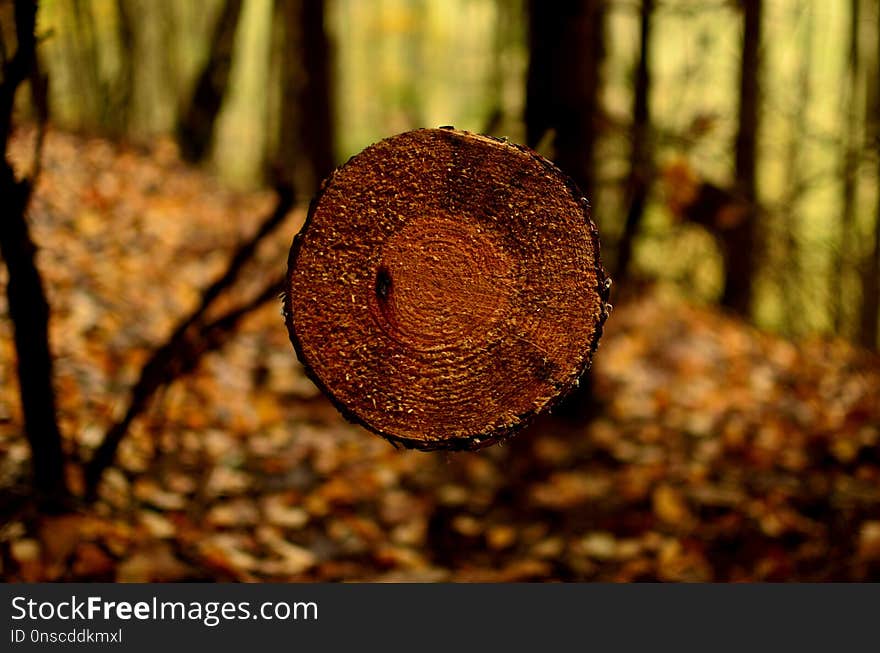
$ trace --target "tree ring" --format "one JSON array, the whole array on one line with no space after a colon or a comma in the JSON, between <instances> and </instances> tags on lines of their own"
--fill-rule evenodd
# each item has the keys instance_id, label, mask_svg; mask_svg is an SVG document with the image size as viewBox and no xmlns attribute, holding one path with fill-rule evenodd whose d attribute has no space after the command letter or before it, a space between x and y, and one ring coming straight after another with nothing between
<instances>
[{"instance_id":1,"label":"tree ring","mask_svg":"<svg viewBox=\"0 0 880 653\"><path fill-rule=\"evenodd\" d=\"M368 147L328 178L312 203L308 217L291 250L284 309L291 340L309 375L347 417L395 442L418 448L478 448L511 434L570 390L589 366L606 318L607 282L599 257L598 238L586 203L573 183L548 161L528 149L486 137L444 128L403 133Z\"/></svg>"}]
</instances>

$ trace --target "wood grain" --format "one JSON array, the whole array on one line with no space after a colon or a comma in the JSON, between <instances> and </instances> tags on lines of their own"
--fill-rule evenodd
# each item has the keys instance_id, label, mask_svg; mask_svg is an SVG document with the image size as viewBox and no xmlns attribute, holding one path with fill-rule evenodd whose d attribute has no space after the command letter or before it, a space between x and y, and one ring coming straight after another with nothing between
<instances>
[{"instance_id":1,"label":"wood grain","mask_svg":"<svg viewBox=\"0 0 880 653\"><path fill-rule=\"evenodd\" d=\"M589 216L589 206L571 181L552 164L529 149L485 136L443 128L406 132L370 146L330 176L312 203L306 223L291 247L284 311L291 340L309 375L346 416L397 444L424 449L475 449L511 435L573 388L589 366L610 307L606 303L609 285L600 261L598 234Z\"/></svg>"}]
</instances>

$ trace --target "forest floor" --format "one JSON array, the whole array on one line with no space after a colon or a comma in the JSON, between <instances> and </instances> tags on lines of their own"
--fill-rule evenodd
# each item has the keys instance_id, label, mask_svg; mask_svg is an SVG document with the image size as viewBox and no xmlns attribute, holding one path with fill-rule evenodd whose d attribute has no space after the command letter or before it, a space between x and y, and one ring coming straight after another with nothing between
<instances>
[{"instance_id":1,"label":"forest floor","mask_svg":"<svg viewBox=\"0 0 880 653\"><path fill-rule=\"evenodd\" d=\"M595 360L594 384L599 410L588 426L550 416L507 443L475 453L404 452L344 421L303 375L274 301L250 315L222 349L205 357L195 372L170 384L135 423L94 507L55 517L23 509L0 522L0 578L10 581L77 580L158 581L199 580L279 581L786 580L880 580L880 360L841 341L813 340L795 343L765 334L717 312L652 292L616 307ZM272 193L237 194L178 162L173 146L161 142L148 151L50 131L30 218L52 307L51 328L61 423L72 460L86 459L123 406L141 365L222 269L230 252L273 206ZM3 297L0 304L0 489L9 498L23 488L28 454L17 397L12 337ZM284 268L287 249L304 216L300 207L268 241L229 298L244 298ZM13 143L14 159L27 169L34 134L20 131ZM82 491L80 464L69 468L71 486Z\"/></svg>"}]
</instances>

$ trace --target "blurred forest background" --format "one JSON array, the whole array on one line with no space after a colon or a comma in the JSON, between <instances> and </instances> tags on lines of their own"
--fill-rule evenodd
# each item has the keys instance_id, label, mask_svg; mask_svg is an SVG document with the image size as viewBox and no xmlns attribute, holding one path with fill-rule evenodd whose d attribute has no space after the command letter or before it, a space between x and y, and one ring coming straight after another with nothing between
<instances>
[{"instance_id":1,"label":"blurred forest background","mask_svg":"<svg viewBox=\"0 0 880 653\"><path fill-rule=\"evenodd\" d=\"M880 0L197 0L42 0L34 16L31 2L0 0L0 130L6 155L0 181L0 280L9 293L0 300L0 487L0 574L11 580L539 580L821 580L880 579L880 123ZM476 454L402 453L340 419L301 373L274 303L291 238L318 183L337 165L378 139L409 129L447 125L526 143L558 163L591 199L616 302L591 382L562 414L547 418L511 443Z\"/></svg>"}]
</instances>

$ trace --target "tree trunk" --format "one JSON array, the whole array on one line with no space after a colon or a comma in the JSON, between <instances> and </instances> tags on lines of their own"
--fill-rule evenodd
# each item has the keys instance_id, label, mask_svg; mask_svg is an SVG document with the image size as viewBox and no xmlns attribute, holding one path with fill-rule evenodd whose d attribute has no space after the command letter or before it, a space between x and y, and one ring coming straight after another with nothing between
<instances>
[{"instance_id":1,"label":"tree trunk","mask_svg":"<svg viewBox=\"0 0 880 653\"><path fill-rule=\"evenodd\" d=\"M304 150L301 125L305 118L305 107L301 106L303 79L302 45L300 35L300 0L277 0L275 7L276 25L280 25L280 85L277 153L275 157L276 169L275 174L294 186L300 194L307 196L311 190L315 189L319 180L314 173L302 161Z\"/></svg>"},{"instance_id":2,"label":"tree trunk","mask_svg":"<svg viewBox=\"0 0 880 653\"><path fill-rule=\"evenodd\" d=\"M604 35L605 0L561 0L557 2L529 0L529 61L525 113L527 144L535 148L550 130L554 131L554 159L564 172L572 177L586 197L592 198L595 191L593 159L599 114L600 72L605 50Z\"/></svg>"},{"instance_id":3,"label":"tree trunk","mask_svg":"<svg viewBox=\"0 0 880 653\"><path fill-rule=\"evenodd\" d=\"M589 364L607 314L607 287L599 256L598 237L580 193L556 167L531 151L491 138L445 128L408 132L373 145L335 172L312 204L307 221L291 248L285 305L288 330L299 357L313 379L345 415L395 443L422 449L475 449L507 437L574 387Z\"/></svg>"},{"instance_id":4,"label":"tree trunk","mask_svg":"<svg viewBox=\"0 0 880 653\"><path fill-rule=\"evenodd\" d=\"M642 0L640 16L640 54L636 72L633 105L632 149L628 187L630 202L624 229L618 249L616 276L619 282L624 280L627 275L632 254L633 243L640 227L649 190L652 162L650 138L650 109L649 105L650 87L650 31L654 0Z\"/></svg>"},{"instance_id":5,"label":"tree trunk","mask_svg":"<svg viewBox=\"0 0 880 653\"><path fill-rule=\"evenodd\" d=\"M278 14L283 24L285 38L282 44L281 97L277 162L287 183L292 183L303 196L311 195L334 167L333 109L331 75L331 50L325 27L325 9L323 0L278 0Z\"/></svg>"},{"instance_id":6,"label":"tree trunk","mask_svg":"<svg viewBox=\"0 0 880 653\"><path fill-rule=\"evenodd\" d=\"M226 0L214 29L209 55L198 77L192 97L187 107L182 112L177 125L177 137L183 159L194 163L202 160L208 151L212 141L214 127L227 91L234 47L236 30L241 12L242 0Z\"/></svg>"},{"instance_id":7,"label":"tree trunk","mask_svg":"<svg viewBox=\"0 0 880 653\"><path fill-rule=\"evenodd\" d=\"M739 119L735 145L735 181L736 191L747 205L748 210L736 232L731 234L731 246L725 257L726 273L722 304L746 318L750 315L754 276L757 259L755 248L757 244L756 234L758 205L756 182L757 140L759 125L760 84L759 80L762 8L762 0L741 0L744 16L744 23L740 74Z\"/></svg>"},{"instance_id":8,"label":"tree trunk","mask_svg":"<svg viewBox=\"0 0 880 653\"><path fill-rule=\"evenodd\" d=\"M878 328L880 321L880 158L878 158L877 181L877 202L874 225L872 232L872 243L863 272L860 340L863 345L873 349L877 348ZM880 90L877 79L880 74L880 3L876 3L877 23L876 41L877 47L874 75L869 75L869 97L872 101L869 124L871 133L870 142L875 152L880 151Z\"/></svg>"},{"instance_id":9,"label":"tree trunk","mask_svg":"<svg viewBox=\"0 0 880 653\"><path fill-rule=\"evenodd\" d=\"M120 59L120 69L113 86L113 103L115 116L113 122L119 135L125 135L129 133L133 111L136 58L135 33L134 22L135 18L131 0L116 0L116 6L118 51Z\"/></svg>"},{"instance_id":10,"label":"tree trunk","mask_svg":"<svg viewBox=\"0 0 880 653\"><path fill-rule=\"evenodd\" d=\"M36 261L36 246L31 237L25 215L31 194L32 180L17 179L6 154L16 89L33 71L36 64L34 35L36 4L27 0L20 0L15 3L17 48L13 57L5 63L0 91L0 148L4 154L0 168L0 252L8 270L7 298L9 315L13 325L24 425L31 451L33 482L37 498L47 506L62 504L68 496L64 473L64 459L61 434L57 423L54 391L52 384L52 363L48 334L49 307Z\"/></svg>"},{"instance_id":11,"label":"tree trunk","mask_svg":"<svg viewBox=\"0 0 880 653\"><path fill-rule=\"evenodd\" d=\"M551 132L553 136L554 160L576 183L585 197L593 201L595 193L594 153L600 118L601 67L605 52L605 26L606 0L562 0L555 2L528 0L528 30L529 62L527 79L525 115L527 144L535 149ZM559 408L558 412L572 419L581 420L589 418L594 406L591 376L585 373L577 388Z\"/></svg>"},{"instance_id":12,"label":"tree trunk","mask_svg":"<svg viewBox=\"0 0 880 653\"><path fill-rule=\"evenodd\" d=\"M858 111L857 107L860 51L859 30L860 0L850 0L849 49L846 73L846 85L843 95L846 99L843 110L845 118L842 153L841 171L842 181L841 216L839 242L839 250L836 256L831 287L832 313L835 332L840 333L844 330L845 316L842 300L848 267L847 262L851 260L853 255L852 237L855 226L859 167L858 162Z\"/></svg>"}]
</instances>

